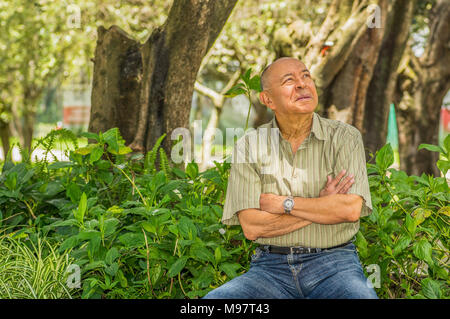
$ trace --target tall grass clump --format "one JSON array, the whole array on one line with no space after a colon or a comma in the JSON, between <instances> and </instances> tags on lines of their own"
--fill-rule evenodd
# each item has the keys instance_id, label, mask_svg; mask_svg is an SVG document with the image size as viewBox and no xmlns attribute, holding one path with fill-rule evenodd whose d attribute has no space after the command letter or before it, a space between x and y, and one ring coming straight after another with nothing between
<instances>
[{"instance_id":1,"label":"tall grass clump","mask_svg":"<svg viewBox=\"0 0 450 319\"><path fill-rule=\"evenodd\" d=\"M67 276L66 271L69 264L69 255L60 255L55 248L47 240L38 239L36 245L28 240L26 243L19 239L14 239L11 237L0 237L0 299L49 299L72 298L71 294L66 285Z\"/></svg>"}]
</instances>

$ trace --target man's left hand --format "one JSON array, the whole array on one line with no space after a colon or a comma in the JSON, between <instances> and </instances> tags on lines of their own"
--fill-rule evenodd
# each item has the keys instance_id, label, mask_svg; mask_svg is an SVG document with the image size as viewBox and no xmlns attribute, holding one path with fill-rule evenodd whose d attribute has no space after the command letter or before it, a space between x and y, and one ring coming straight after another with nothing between
<instances>
[{"instance_id":1,"label":"man's left hand","mask_svg":"<svg viewBox=\"0 0 450 319\"><path fill-rule=\"evenodd\" d=\"M284 212L283 201L288 197L286 196L282 196L268 193L264 193L260 195L260 209L267 212L275 214L284 214Z\"/></svg>"}]
</instances>

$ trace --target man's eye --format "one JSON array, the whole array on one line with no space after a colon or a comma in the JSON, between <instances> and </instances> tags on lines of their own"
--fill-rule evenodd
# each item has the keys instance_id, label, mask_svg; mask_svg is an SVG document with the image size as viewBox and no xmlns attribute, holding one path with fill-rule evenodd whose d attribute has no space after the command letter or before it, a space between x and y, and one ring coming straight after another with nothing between
<instances>
[{"instance_id":1,"label":"man's eye","mask_svg":"<svg viewBox=\"0 0 450 319\"><path fill-rule=\"evenodd\" d=\"M310 74L304 74L304 77L309 78L310 76Z\"/></svg>"}]
</instances>

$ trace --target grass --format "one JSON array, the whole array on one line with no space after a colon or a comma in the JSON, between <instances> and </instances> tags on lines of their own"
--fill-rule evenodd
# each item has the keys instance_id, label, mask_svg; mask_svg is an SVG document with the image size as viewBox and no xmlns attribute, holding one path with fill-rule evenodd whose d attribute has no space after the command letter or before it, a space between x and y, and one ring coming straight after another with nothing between
<instances>
[{"instance_id":1,"label":"grass","mask_svg":"<svg viewBox=\"0 0 450 319\"><path fill-rule=\"evenodd\" d=\"M67 254L61 256L55 248L47 241L39 239L36 245L29 241L25 242L19 239L14 239L10 237L4 237L0 239L0 299L47 299L72 298L72 295L68 288L66 282L67 278L66 269L71 264Z\"/></svg>"}]
</instances>

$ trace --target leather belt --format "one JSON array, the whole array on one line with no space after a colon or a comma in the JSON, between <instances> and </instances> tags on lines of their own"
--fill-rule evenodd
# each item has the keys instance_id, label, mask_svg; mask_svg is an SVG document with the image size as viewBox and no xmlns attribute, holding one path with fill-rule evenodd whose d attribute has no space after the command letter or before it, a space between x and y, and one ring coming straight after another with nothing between
<instances>
[{"instance_id":1,"label":"leather belt","mask_svg":"<svg viewBox=\"0 0 450 319\"><path fill-rule=\"evenodd\" d=\"M350 241L343 244L332 247L326 248L313 248L297 246L291 247L283 247L270 245L266 245L260 246L260 250L261 249L267 252L278 254L305 254L318 253L322 251L329 250L345 246L353 242L351 241Z\"/></svg>"}]
</instances>

